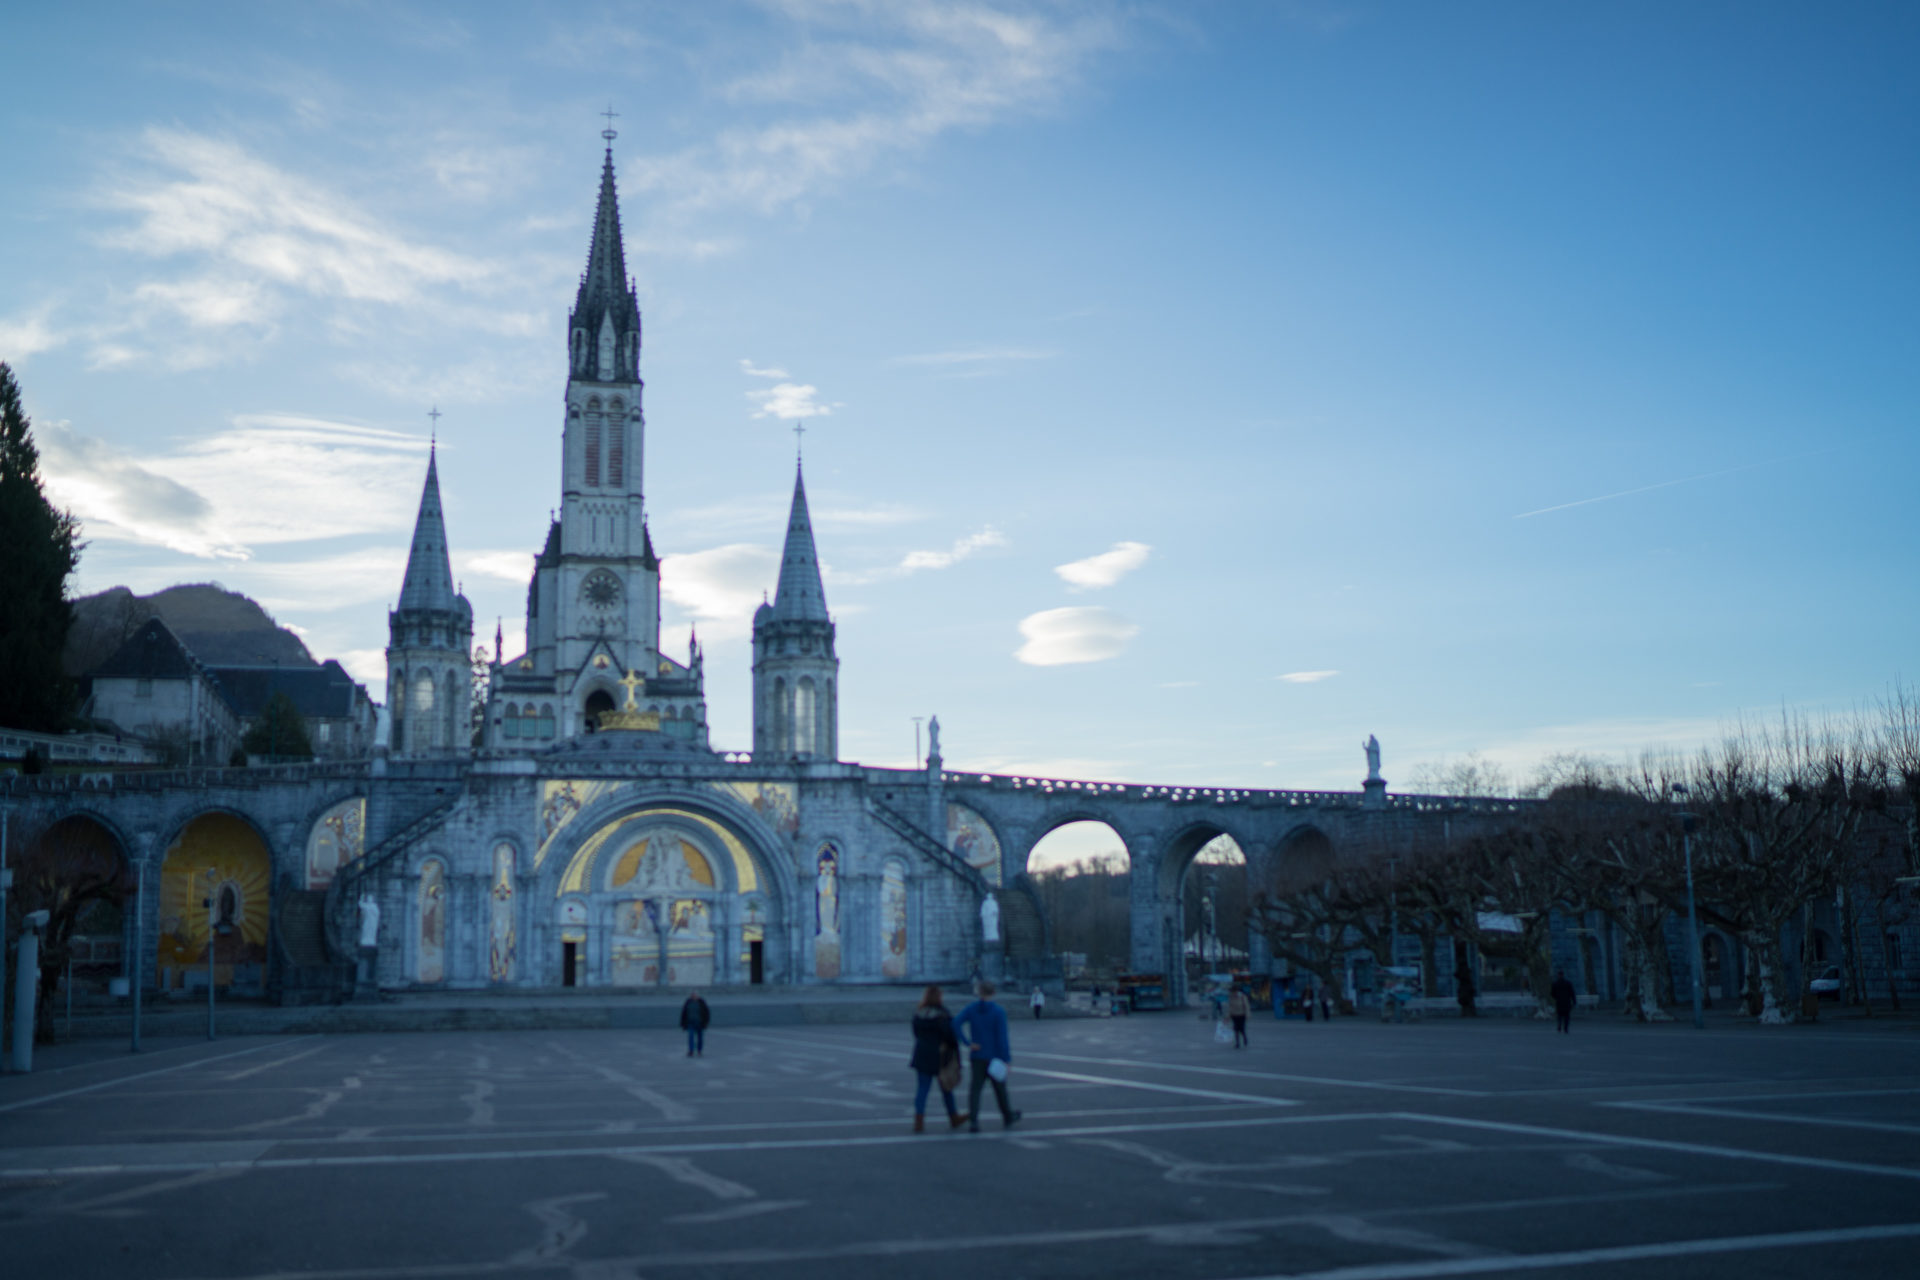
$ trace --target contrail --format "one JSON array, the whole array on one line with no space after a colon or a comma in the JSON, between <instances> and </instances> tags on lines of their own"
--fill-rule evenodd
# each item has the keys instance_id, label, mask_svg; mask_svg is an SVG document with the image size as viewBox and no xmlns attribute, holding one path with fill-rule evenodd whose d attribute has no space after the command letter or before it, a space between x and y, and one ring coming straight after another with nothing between
<instances>
[{"instance_id":1,"label":"contrail","mask_svg":"<svg viewBox=\"0 0 1920 1280\"><path fill-rule=\"evenodd\" d=\"M1783 458L1753 463L1652 484L1631 489L1547 507L1515 515L1513 519L1521 519L1648 492L1700 480L1708 479L1830 452L1832 450L1822 449Z\"/></svg>"}]
</instances>

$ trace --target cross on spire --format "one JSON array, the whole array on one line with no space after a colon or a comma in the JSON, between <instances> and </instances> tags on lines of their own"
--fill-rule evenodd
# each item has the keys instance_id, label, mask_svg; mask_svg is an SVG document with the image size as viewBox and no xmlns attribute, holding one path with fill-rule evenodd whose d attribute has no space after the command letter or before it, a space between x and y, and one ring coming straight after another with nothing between
<instances>
[{"instance_id":1,"label":"cross on spire","mask_svg":"<svg viewBox=\"0 0 1920 1280\"><path fill-rule=\"evenodd\" d=\"M611 142L617 137L617 132L612 126L612 121L617 118L619 113L613 111L609 103L609 108L601 113L608 122L607 128L602 131L602 136L610 146Z\"/></svg>"},{"instance_id":2,"label":"cross on spire","mask_svg":"<svg viewBox=\"0 0 1920 1280\"><path fill-rule=\"evenodd\" d=\"M807 429L803 422L796 422L792 429L796 436L796 458L797 462L803 458L803 438Z\"/></svg>"},{"instance_id":3,"label":"cross on spire","mask_svg":"<svg viewBox=\"0 0 1920 1280\"><path fill-rule=\"evenodd\" d=\"M432 425L430 441L432 445L437 446L437 423L442 414L437 408L437 403L430 410L428 415L432 421Z\"/></svg>"}]
</instances>

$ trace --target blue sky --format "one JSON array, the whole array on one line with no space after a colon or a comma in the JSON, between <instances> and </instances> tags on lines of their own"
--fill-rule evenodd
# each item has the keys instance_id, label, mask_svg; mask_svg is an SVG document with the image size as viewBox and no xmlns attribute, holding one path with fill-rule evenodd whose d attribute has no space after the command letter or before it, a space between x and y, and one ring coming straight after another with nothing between
<instances>
[{"instance_id":1,"label":"blue sky","mask_svg":"<svg viewBox=\"0 0 1920 1280\"><path fill-rule=\"evenodd\" d=\"M9 15L0 334L41 434L51 488L87 522L81 590L215 580L253 595L375 686L437 402L450 540L487 640L501 615L514 647L529 563L557 497L565 316L584 257L609 102L629 246L646 322L648 509L665 568L668 651L700 625L716 746L749 744L747 616L774 578L798 421L841 646L843 754L878 765L909 763L915 715L939 713L952 766L1176 783L1352 789L1376 732L1388 775L1475 750L1519 773L1547 752L1694 744L1740 713L1851 708L1915 673L1915 437L1920 15L1906 5L873 4L798 0L741 5L50 5Z\"/></svg>"}]
</instances>

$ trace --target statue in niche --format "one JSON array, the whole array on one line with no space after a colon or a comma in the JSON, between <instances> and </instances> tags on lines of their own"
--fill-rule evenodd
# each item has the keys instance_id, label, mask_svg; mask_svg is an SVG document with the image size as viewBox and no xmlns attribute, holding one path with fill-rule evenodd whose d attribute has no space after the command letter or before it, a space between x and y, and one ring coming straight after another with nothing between
<instances>
[{"instance_id":1,"label":"statue in niche","mask_svg":"<svg viewBox=\"0 0 1920 1280\"><path fill-rule=\"evenodd\" d=\"M363 893L358 901L359 919L359 946L364 949L371 949L377 947L381 910L377 901L371 893Z\"/></svg>"},{"instance_id":2,"label":"statue in niche","mask_svg":"<svg viewBox=\"0 0 1920 1280\"><path fill-rule=\"evenodd\" d=\"M983 944L996 944L1000 942L1000 909L996 899L991 892L983 897L980 909L981 928Z\"/></svg>"},{"instance_id":3,"label":"statue in niche","mask_svg":"<svg viewBox=\"0 0 1920 1280\"><path fill-rule=\"evenodd\" d=\"M1367 782L1375 782L1382 781L1380 773L1380 747L1376 736L1370 735L1363 745L1368 765Z\"/></svg>"},{"instance_id":4,"label":"statue in niche","mask_svg":"<svg viewBox=\"0 0 1920 1280\"><path fill-rule=\"evenodd\" d=\"M838 859L830 846L821 853L816 863L816 931L814 939L815 977L827 980L838 978L841 970L840 937L838 913Z\"/></svg>"}]
</instances>

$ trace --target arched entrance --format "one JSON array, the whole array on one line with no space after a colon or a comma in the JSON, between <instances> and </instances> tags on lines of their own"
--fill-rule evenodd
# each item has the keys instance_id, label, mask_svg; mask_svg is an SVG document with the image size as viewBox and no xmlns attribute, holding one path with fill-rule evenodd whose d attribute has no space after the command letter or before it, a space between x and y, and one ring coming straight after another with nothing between
<instances>
[{"instance_id":1,"label":"arched entrance","mask_svg":"<svg viewBox=\"0 0 1920 1280\"><path fill-rule=\"evenodd\" d=\"M1085 977L1107 983L1130 968L1130 854L1118 831L1102 821L1073 821L1054 828L1031 847L1024 866L1043 910L1052 926L1053 948L1070 982Z\"/></svg>"},{"instance_id":2,"label":"arched entrance","mask_svg":"<svg viewBox=\"0 0 1920 1280\"><path fill-rule=\"evenodd\" d=\"M9 907L18 916L43 910L49 912L40 961L44 981L69 969L76 986L100 990L123 972L122 933L123 906L135 888L130 865L119 840L106 826L88 816L76 815L56 821L14 854L9 867L14 878Z\"/></svg>"},{"instance_id":3,"label":"arched entrance","mask_svg":"<svg viewBox=\"0 0 1920 1280\"><path fill-rule=\"evenodd\" d=\"M586 727L589 732L597 731L600 715L615 710L615 703L611 694L603 689L595 689L587 698L583 707Z\"/></svg>"},{"instance_id":4,"label":"arched entrance","mask_svg":"<svg viewBox=\"0 0 1920 1280\"><path fill-rule=\"evenodd\" d=\"M265 843L251 825L231 814L214 812L191 819L168 848L161 862L156 979L162 991L205 987L211 958L213 984L244 994L264 993L270 913L270 857Z\"/></svg>"},{"instance_id":5,"label":"arched entrance","mask_svg":"<svg viewBox=\"0 0 1920 1280\"><path fill-rule=\"evenodd\" d=\"M1229 973L1246 970L1250 964L1247 912L1249 903L1247 867L1244 853L1230 835L1220 834L1201 846L1188 865L1181 882L1183 955L1190 975Z\"/></svg>"},{"instance_id":6,"label":"arched entrance","mask_svg":"<svg viewBox=\"0 0 1920 1280\"><path fill-rule=\"evenodd\" d=\"M560 873L539 942L542 957L532 977L551 984L654 988L781 981L788 976L779 906L763 867L736 825L699 808L657 803L605 821L577 846ZM826 904L832 923L830 942L839 946L841 921L836 885Z\"/></svg>"}]
</instances>

